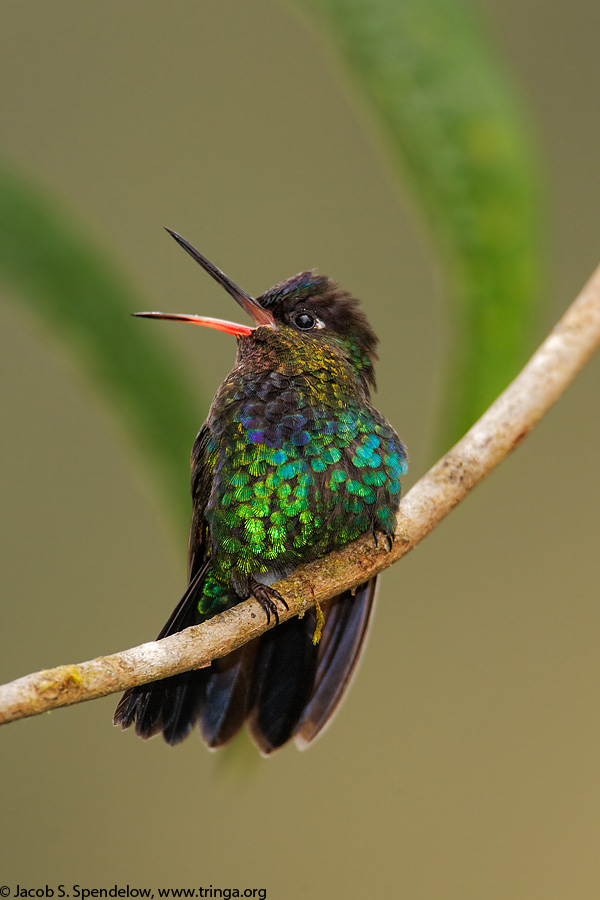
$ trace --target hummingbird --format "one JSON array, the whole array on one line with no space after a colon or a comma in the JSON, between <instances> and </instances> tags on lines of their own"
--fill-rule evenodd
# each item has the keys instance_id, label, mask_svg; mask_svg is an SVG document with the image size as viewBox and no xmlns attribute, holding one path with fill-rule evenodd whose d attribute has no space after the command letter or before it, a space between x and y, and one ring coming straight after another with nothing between
<instances>
[{"instance_id":1,"label":"hummingbird","mask_svg":"<svg viewBox=\"0 0 600 900\"><path fill-rule=\"evenodd\" d=\"M377 339L356 299L328 278L307 270L270 288L255 300L176 232L166 229L183 249L232 296L254 322L249 325L195 315L142 312L136 316L192 323L236 336L237 352L234 368L219 387L191 453L191 490L193 506L188 553L188 588L156 639L202 622L254 595L275 625L258 638L206 667L126 690L113 719L125 729L134 724L136 733L144 739L160 733L170 746L181 742L196 725L209 749L225 745L245 724L262 754L267 755L293 738L301 750L318 736L337 708L360 658L374 602L376 578L323 604L323 625L318 643L316 610L279 624L279 608L288 604L271 585L290 574L299 564L313 561L367 533L392 544L407 456L405 446L388 422L371 404Z\"/></svg>"}]
</instances>

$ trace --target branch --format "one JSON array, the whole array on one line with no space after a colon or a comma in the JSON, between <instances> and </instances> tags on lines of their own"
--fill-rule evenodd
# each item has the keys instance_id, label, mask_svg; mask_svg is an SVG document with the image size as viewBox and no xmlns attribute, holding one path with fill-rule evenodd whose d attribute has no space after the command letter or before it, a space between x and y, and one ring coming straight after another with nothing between
<instances>
[{"instance_id":1,"label":"branch","mask_svg":"<svg viewBox=\"0 0 600 900\"><path fill-rule=\"evenodd\" d=\"M440 521L522 441L564 391L600 345L600 266L572 305L516 379L457 444L421 478L401 502L394 544L389 552L381 546L375 547L371 536L364 536L341 550L300 568L275 586L285 597L290 609L279 614L282 620L305 613L317 601L324 601L369 579L406 554L434 529ZM0 724L98 697L195 668L204 667L268 630L261 605L252 598L200 625L194 626L174 635L115 654L74 665L62 666L28 675L0 687Z\"/></svg>"}]
</instances>

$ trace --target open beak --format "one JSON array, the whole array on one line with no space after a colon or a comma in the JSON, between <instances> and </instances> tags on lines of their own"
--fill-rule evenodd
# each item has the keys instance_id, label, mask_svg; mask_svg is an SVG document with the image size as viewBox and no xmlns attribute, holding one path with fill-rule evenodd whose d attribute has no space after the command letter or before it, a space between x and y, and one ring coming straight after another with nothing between
<instances>
[{"instance_id":1,"label":"open beak","mask_svg":"<svg viewBox=\"0 0 600 900\"><path fill-rule=\"evenodd\" d=\"M265 326L272 328L277 328L272 313L265 309L252 297L240 288L219 269L206 258L187 241L171 229L165 228L185 251L228 292L251 317L255 323L254 327L214 318L193 315L164 313L160 312L142 312L132 314L139 317L156 318L191 323L223 331L238 336L247 336L258 327Z\"/></svg>"}]
</instances>

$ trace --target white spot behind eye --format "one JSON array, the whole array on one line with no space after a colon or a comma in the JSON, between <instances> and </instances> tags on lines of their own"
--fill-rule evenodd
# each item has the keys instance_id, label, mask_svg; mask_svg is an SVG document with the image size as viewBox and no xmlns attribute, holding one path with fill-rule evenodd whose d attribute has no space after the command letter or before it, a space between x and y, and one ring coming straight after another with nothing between
<instances>
[{"instance_id":1,"label":"white spot behind eye","mask_svg":"<svg viewBox=\"0 0 600 900\"><path fill-rule=\"evenodd\" d=\"M307 332L316 329L324 329L326 326L324 322L311 311L304 309L296 313L293 318L293 322L299 330ZM300 322L304 318L309 320L310 324L305 325Z\"/></svg>"}]
</instances>

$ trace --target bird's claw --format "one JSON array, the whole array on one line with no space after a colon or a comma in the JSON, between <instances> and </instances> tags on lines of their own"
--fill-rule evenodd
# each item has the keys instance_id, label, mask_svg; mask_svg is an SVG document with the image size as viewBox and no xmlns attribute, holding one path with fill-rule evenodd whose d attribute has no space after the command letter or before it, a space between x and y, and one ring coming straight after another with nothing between
<instances>
[{"instance_id":1,"label":"bird's claw","mask_svg":"<svg viewBox=\"0 0 600 900\"><path fill-rule=\"evenodd\" d=\"M383 535L384 539L387 540L388 545L387 549L389 553L392 548L395 538L394 532L384 532ZM376 549L378 546L378 533L376 528L372 528L372 533Z\"/></svg>"},{"instance_id":2,"label":"bird's claw","mask_svg":"<svg viewBox=\"0 0 600 900\"><path fill-rule=\"evenodd\" d=\"M251 594L260 604L265 611L267 618L267 624L270 624L271 618L271 614L273 614L277 625L279 625L279 617L276 600L282 604L286 610L289 610L288 604L278 591L253 579L252 579L249 586Z\"/></svg>"}]
</instances>

